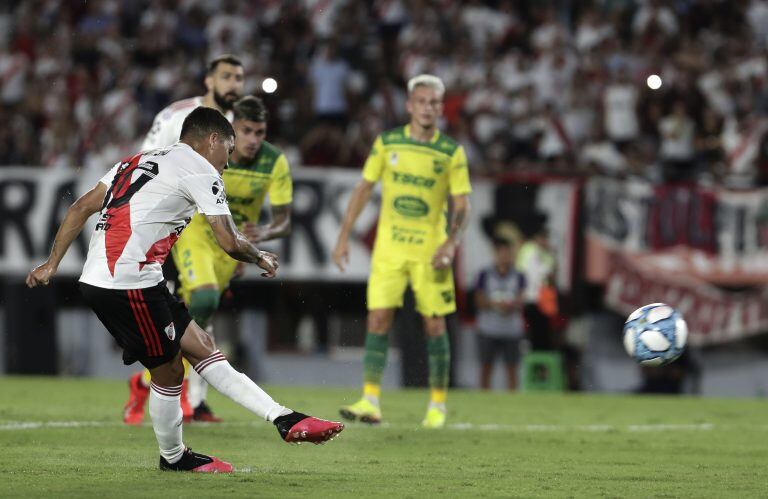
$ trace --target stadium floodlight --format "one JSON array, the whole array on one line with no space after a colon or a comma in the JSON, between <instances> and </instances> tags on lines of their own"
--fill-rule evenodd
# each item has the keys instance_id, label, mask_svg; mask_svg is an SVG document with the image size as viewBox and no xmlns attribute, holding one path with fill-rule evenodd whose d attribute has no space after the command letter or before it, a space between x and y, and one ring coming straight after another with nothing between
<instances>
[{"instance_id":1,"label":"stadium floodlight","mask_svg":"<svg viewBox=\"0 0 768 499\"><path fill-rule=\"evenodd\" d=\"M278 86L277 81L273 78L270 77L263 80L262 85L262 90L266 93L270 94L275 92L276 91Z\"/></svg>"},{"instance_id":2,"label":"stadium floodlight","mask_svg":"<svg viewBox=\"0 0 768 499\"><path fill-rule=\"evenodd\" d=\"M662 80L660 76L655 74L649 75L646 81L647 85L651 90L655 90L659 89L662 85Z\"/></svg>"}]
</instances>

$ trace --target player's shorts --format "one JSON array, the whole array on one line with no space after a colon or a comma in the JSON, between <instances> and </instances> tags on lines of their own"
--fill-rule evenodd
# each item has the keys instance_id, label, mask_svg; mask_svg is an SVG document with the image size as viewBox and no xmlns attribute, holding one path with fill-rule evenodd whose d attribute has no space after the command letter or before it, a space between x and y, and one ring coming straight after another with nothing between
<instances>
[{"instance_id":1,"label":"player's shorts","mask_svg":"<svg viewBox=\"0 0 768 499\"><path fill-rule=\"evenodd\" d=\"M180 350L180 340L192 319L185 306L176 299L168 290L165 281L150 288L125 290L107 289L80 283L80 288L86 302L94 311L98 317L123 350L123 361L127 366L137 361L151 369L172 360Z\"/></svg>"},{"instance_id":2,"label":"player's shorts","mask_svg":"<svg viewBox=\"0 0 768 499\"><path fill-rule=\"evenodd\" d=\"M497 356L501 356L506 364L518 364L521 356L520 345L522 338L515 338L491 336L483 334L481 330L477 335L477 344L480 364L491 364Z\"/></svg>"},{"instance_id":3,"label":"player's shorts","mask_svg":"<svg viewBox=\"0 0 768 499\"><path fill-rule=\"evenodd\" d=\"M213 234L201 224L188 226L181 237L172 248L172 257L178 270L179 294L185 302L189 303L191 292L198 288L215 286L221 293L227 288L234 272L238 262L223 251L215 240Z\"/></svg>"},{"instance_id":4,"label":"player's shorts","mask_svg":"<svg viewBox=\"0 0 768 499\"><path fill-rule=\"evenodd\" d=\"M424 316L430 317L446 315L456 311L455 292L452 268L436 270L432 267L431 262L399 261L374 258L371 264L371 273L368 281L367 292L367 310L397 308L402 306L404 293L409 282L415 296L417 311Z\"/></svg>"}]
</instances>

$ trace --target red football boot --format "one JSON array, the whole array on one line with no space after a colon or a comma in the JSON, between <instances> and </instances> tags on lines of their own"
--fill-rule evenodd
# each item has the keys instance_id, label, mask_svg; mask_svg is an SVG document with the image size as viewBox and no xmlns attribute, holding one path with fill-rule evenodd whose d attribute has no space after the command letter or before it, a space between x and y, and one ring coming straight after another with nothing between
<instances>
[{"instance_id":1,"label":"red football boot","mask_svg":"<svg viewBox=\"0 0 768 499\"><path fill-rule=\"evenodd\" d=\"M284 441L290 443L311 442L315 444L321 444L334 438L344 429L343 423L324 420L296 412L276 418L274 423Z\"/></svg>"},{"instance_id":2,"label":"red football boot","mask_svg":"<svg viewBox=\"0 0 768 499\"><path fill-rule=\"evenodd\" d=\"M170 463L161 456L160 458L159 467L161 471L183 471L209 473L229 473L233 472L233 467L229 462L222 461L215 457L193 452L190 448L186 448L180 460L175 463Z\"/></svg>"},{"instance_id":3,"label":"red football boot","mask_svg":"<svg viewBox=\"0 0 768 499\"><path fill-rule=\"evenodd\" d=\"M187 398L188 384L187 378L182 381L182 388L180 398L180 402L184 423L189 422L192 420L194 413L193 409Z\"/></svg>"},{"instance_id":4,"label":"red football boot","mask_svg":"<svg viewBox=\"0 0 768 499\"><path fill-rule=\"evenodd\" d=\"M145 410L144 409L147 398L149 394L149 388L144 385L142 381L143 372L139 372L129 377L129 399L124 407L123 421L127 424L132 425L139 425L143 422Z\"/></svg>"}]
</instances>

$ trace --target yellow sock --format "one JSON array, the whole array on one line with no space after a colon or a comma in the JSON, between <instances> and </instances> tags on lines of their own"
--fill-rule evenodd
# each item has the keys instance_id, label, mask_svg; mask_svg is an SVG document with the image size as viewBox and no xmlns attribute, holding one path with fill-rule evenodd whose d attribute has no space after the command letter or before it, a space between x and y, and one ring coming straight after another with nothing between
<instances>
[{"instance_id":1,"label":"yellow sock","mask_svg":"<svg viewBox=\"0 0 768 499\"><path fill-rule=\"evenodd\" d=\"M430 402L434 403L439 404L445 403L447 398L447 390L443 389L430 389Z\"/></svg>"},{"instance_id":2,"label":"yellow sock","mask_svg":"<svg viewBox=\"0 0 768 499\"><path fill-rule=\"evenodd\" d=\"M142 381L144 385L144 386L149 387L151 379L151 377L150 373L148 369L144 369L142 376Z\"/></svg>"},{"instance_id":3,"label":"yellow sock","mask_svg":"<svg viewBox=\"0 0 768 499\"><path fill-rule=\"evenodd\" d=\"M363 388L363 395L367 397L368 396L378 398L380 397L380 391L381 393L380 385L366 382Z\"/></svg>"}]
</instances>

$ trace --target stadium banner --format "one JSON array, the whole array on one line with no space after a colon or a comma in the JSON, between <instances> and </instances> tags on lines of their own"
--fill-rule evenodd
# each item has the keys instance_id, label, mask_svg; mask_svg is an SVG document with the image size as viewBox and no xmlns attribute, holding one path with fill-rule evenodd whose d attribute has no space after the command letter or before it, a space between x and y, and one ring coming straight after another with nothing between
<instances>
[{"instance_id":1,"label":"stadium banner","mask_svg":"<svg viewBox=\"0 0 768 499\"><path fill-rule=\"evenodd\" d=\"M634 261L647 271L647 277L691 278L714 285L738 287L768 284L768 189L733 190L695 186L654 185L645 181L593 178L585 183L586 275L588 280L604 284L610 277L612 256L617 254Z\"/></svg>"},{"instance_id":2,"label":"stadium banner","mask_svg":"<svg viewBox=\"0 0 768 499\"><path fill-rule=\"evenodd\" d=\"M685 317L689 330L688 345L707 346L745 338L768 330L768 287L761 287L751 291L729 292L692 277L658 276L639 262L615 256L610 261L611 271L606 283L605 304L625 316L644 304L662 302L673 306Z\"/></svg>"},{"instance_id":3,"label":"stadium banner","mask_svg":"<svg viewBox=\"0 0 768 499\"><path fill-rule=\"evenodd\" d=\"M351 194L360 177L359 169L294 167L292 171L294 182L292 232L288 238L259 245L280 255L280 278L288 280L341 281L364 282L368 276L371 250L374 239L380 197L378 190L359 218L350 241L350 260L345 273L339 272L331 259L341 221ZM486 227L487 220L510 220L522 226L533 210L545 214L558 261L558 283L563 290L570 289L573 248L575 211L578 204L578 182L560 179L518 180L510 179L501 184L496 181L475 178L471 196L472 214L457 265L457 281L465 286L471 285L480 269L492 263L492 250ZM70 204L79 196L94 186L104 172L92 170L43 169L25 167L0 169L0 274L20 277L47 257L57 228ZM60 265L59 274L76 278L81 271L96 217L92 217ZM244 278L259 280L259 270L250 265Z\"/></svg>"}]
</instances>

